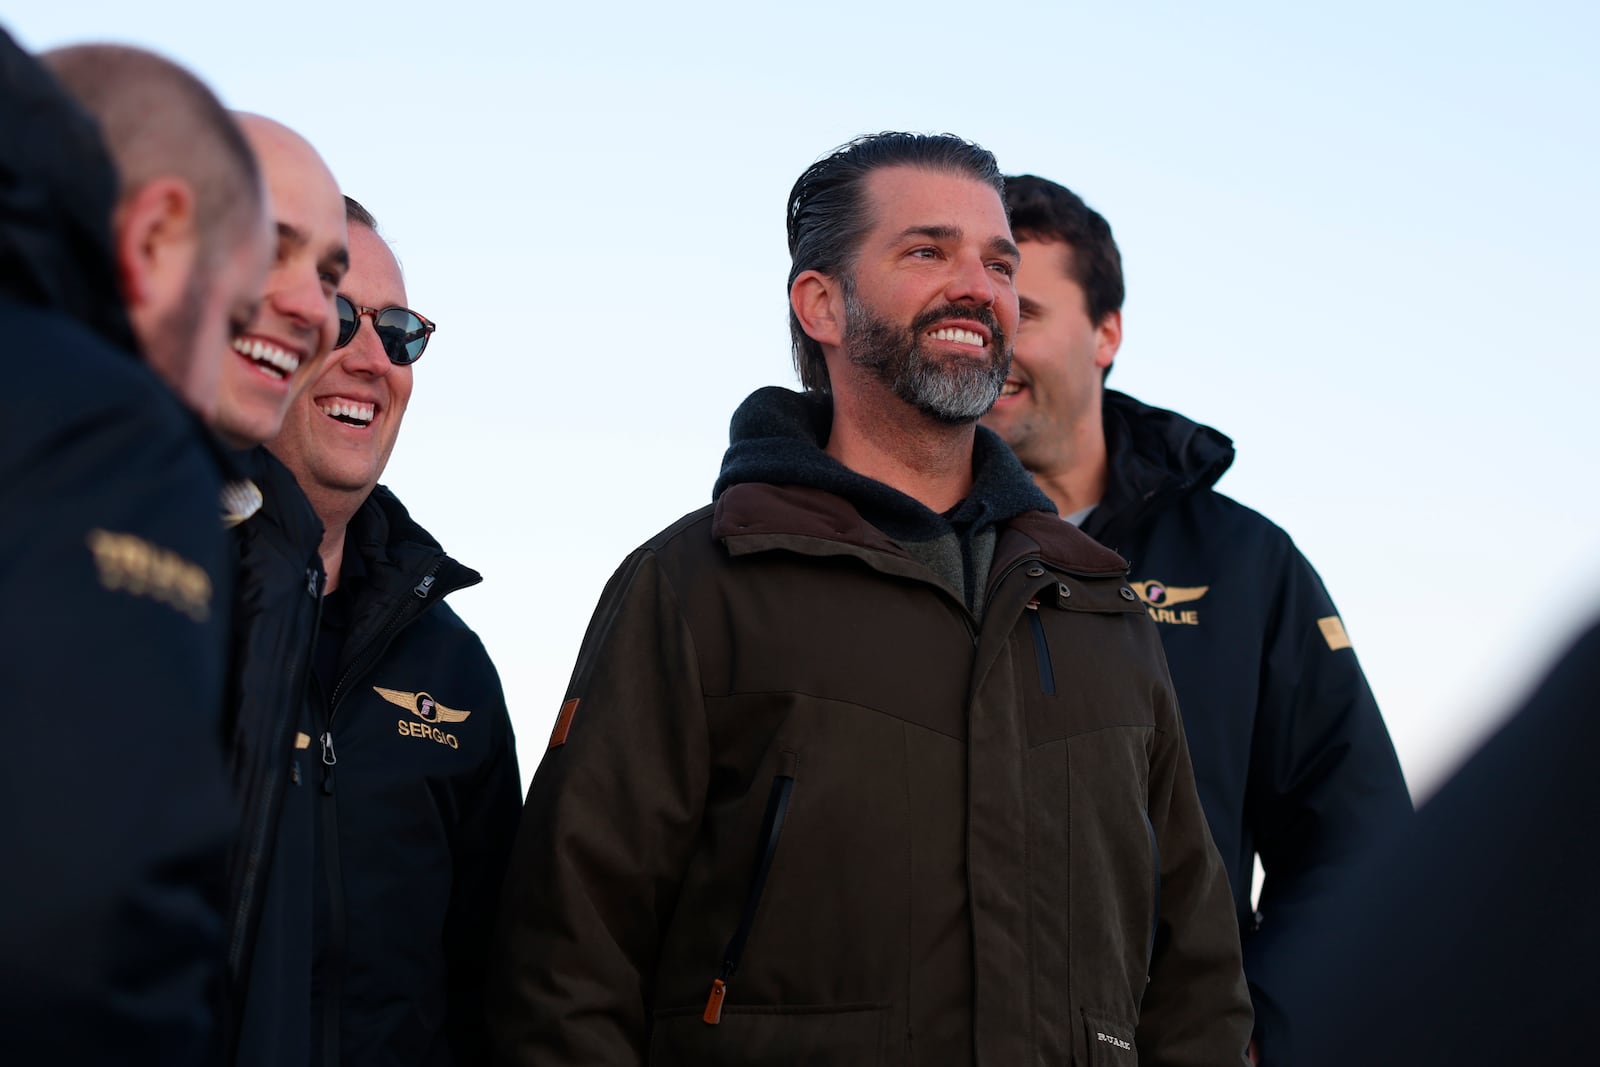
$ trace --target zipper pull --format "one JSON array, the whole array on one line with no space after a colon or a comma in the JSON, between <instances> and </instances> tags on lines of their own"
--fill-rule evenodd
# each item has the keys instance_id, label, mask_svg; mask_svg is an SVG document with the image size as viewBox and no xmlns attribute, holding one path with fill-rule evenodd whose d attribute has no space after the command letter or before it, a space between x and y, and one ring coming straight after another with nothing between
<instances>
[{"instance_id":1,"label":"zipper pull","mask_svg":"<svg viewBox=\"0 0 1600 1067\"><path fill-rule=\"evenodd\" d=\"M318 572L313 568L306 568L307 588L308 593L311 597L316 598L320 596L320 584Z\"/></svg>"},{"instance_id":2,"label":"zipper pull","mask_svg":"<svg viewBox=\"0 0 1600 1067\"><path fill-rule=\"evenodd\" d=\"M428 596L432 586L435 582L435 576L430 574L424 577L414 588L413 592L419 598L424 599Z\"/></svg>"},{"instance_id":3,"label":"zipper pull","mask_svg":"<svg viewBox=\"0 0 1600 1067\"><path fill-rule=\"evenodd\" d=\"M702 1018L703 1022L709 1025L719 1025L726 991L726 982L720 977L714 980Z\"/></svg>"},{"instance_id":4,"label":"zipper pull","mask_svg":"<svg viewBox=\"0 0 1600 1067\"><path fill-rule=\"evenodd\" d=\"M331 731L325 731L320 736L322 751L322 762L329 767L337 764L337 757L334 748Z\"/></svg>"}]
</instances>

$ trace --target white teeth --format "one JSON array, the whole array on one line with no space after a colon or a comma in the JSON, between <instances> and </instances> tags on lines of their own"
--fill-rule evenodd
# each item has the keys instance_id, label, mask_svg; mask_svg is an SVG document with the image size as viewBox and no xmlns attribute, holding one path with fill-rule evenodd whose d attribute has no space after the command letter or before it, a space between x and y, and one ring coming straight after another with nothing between
<instances>
[{"instance_id":1,"label":"white teeth","mask_svg":"<svg viewBox=\"0 0 1600 1067\"><path fill-rule=\"evenodd\" d=\"M983 347L985 342L981 335L973 331L955 328L943 328L932 332L930 336L936 340L951 341L971 345L977 347Z\"/></svg>"},{"instance_id":2,"label":"white teeth","mask_svg":"<svg viewBox=\"0 0 1600 1067\"><path fill-rule=\"evenodd\" d=\"M277 377L293 376L300 364L299 358L275 345L256 338L238 338L232 344L234 350L254 361L265 370Z\"/></svg>"},{"instance_id":3,"label":"white teeth","mask_svg":"<svg viewBox=\"0 0 1600 1067\"><path fill-rule=\"evenodd\" d=\"M1021 391L1022 385L1019 383L1008 381L1003 384L999 396L1004 397L1014 395Z\"/></svg>"},{"instance_id":4,"label":"white teeth","mask_svg":"<svg viewBox=\"0 0 1600 1067\"><path fill-rule=\"evenodd\" d=\"M333 418L345 418L364 425L369 424L375 416L375 408L374 404L349 401L326 401L315 404L321 412Z\"/></svg>"}]
</instances>

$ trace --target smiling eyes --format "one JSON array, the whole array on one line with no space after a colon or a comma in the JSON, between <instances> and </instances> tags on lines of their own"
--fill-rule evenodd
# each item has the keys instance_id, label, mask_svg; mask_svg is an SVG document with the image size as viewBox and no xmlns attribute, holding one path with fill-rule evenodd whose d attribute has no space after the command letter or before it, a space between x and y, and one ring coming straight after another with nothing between
<instances>
[{"instance_id":1,"label":"smiling eyes","mask_svg":"<svg viewBox=\"0 0 1600 1067\"><path fill-rule=\"evenodd\" d=\"M985 266L990 270L1009 280L1014 278L1018 266L1008 259L996 258L986 262ZM944 252L936 246L918 246L908 250L908 255L914 258L932 261L943 258Z\"/></svg>"}]
</instances>

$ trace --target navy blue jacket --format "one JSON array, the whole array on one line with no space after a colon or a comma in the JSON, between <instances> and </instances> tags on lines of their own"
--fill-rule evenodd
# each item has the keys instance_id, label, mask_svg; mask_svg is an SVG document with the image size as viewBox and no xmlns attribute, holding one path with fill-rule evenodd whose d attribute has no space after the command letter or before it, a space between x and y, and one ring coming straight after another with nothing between
<instances>
[{"instance_id":1,"label":"navy blue jacket","mask_svg":"<svg viewBox=\"0 0 1600 1067\"><path fill-rule=\"evenodd\" d=\"M235 826L223 747L222 698L231 584L218 508L223 463L204 429L139 359L112 271L110 223L117 181L91 122L36 63L0 31L0 336L4 337L5 388L0 391L0 643L6 699L4 772L0 779L0 1061L7 1064L213 1064L218 1053L224 859Z\"/></svg>"},{"instance_id":2,"label":"navy blue jacket","mask_svg":"<svg viewBox=\"0 0 1600 1067\"><path fill-rule=\"evenodd\" d=\"M231 1062L238 1067L263 1067L306 1062L311 1054L311 996L314 815L309 779L311 726L305 711L324 577L319 549L324 528L291 473L264 447L239 455L238 466L262 492L262 508L231 531L239 570L228 705L230 754L242 828L229 861L228 978Z\"/></svg>"},{"instance_id":3,"label":"navy blue jacket","mask_svg":"<svg viewBox=\"0 0 1600 1067\"><path fill-rule=\"evenodd\" d=\"M1130 561L1130 582L1158 624L1183 716L1200 799L1232 885L1263 1062L1279 1067L1287 1018L1274 990L1298 964L1279 948L1285 935L1315 918L1338 876L1370 844L1413 813L1410 800L1387 729L1329 595L1315 571L1281 528L1212 488L1235 458L1231 440L1214 430L1108 389L1103 404L1109 471L1105 496L1082 528ZM1257 916L1249 896L1257 854L1265 872Z\"/></svg>"},{"instance_id":4,"label":"navy blue jacket","mask_svg":"<svg viewBox=\"0 0 1600 1067\"><path fill-rule=\"evenodd\" d=\"M479 638L443 600L449 593L482 581L479 574L450 557L385 487L378 486L349 525L340 584L324 609L314 712L313 777L319 832L313 1064L450 1066L488 1063L482 995L491 931L522 800L513 733L498 675Z\"/></svg>"}]
</instances>

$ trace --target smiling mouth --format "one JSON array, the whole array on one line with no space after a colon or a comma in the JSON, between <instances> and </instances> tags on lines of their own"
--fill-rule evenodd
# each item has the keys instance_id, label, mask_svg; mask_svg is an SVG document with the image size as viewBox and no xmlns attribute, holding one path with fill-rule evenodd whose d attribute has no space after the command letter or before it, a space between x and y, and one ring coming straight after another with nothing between
<instances>
[{"instance_id":1,"label":"smiling mouth","mask_svg":"<svg viewBox=\"0 0 1600 1067\"><path fill-rule=\"evenodd\" d=\"M1013 379L1008 379L1003 383L998 397L1003 398L1013 396L1019 393L1023 388L1023 384Z\"/></svg>"},{"instance_id":2,"label":"smiling mouth","mask_svg":"<svg viewBox=\"0 0 1600 1067\"><path fill-rule=\"evenodd\" d=\"M928 336L934 340L947 341L969 345L975 347L985 347L987 343L983 336L974 331L958 328L947 327L928 332Z\"/></svg>"},{"instance_id":3,"label":"smiling mouth","mask_svg":"<svg viewBox=\"0 0 1600 1067\"><path fill-rule=\"evenodd\" d=\"M315 406L325 415L344 424L357 427L365 427L371 424L375 416L375 404L349 401L318 401Z\"/></svg>"},{"instance_id":4,"label":"smiling mouth","mask_svg":"<svg viewBox=\"0 0 1600 1067\"><path fill-rule=\"evenodd\" d=\"M300 359L296 355L276 345L258 338L238 338L232 342L232 348L238 353L248 359L265 374L279 380L291 377L300 367Z\"/></svg>"}]
</instances>

